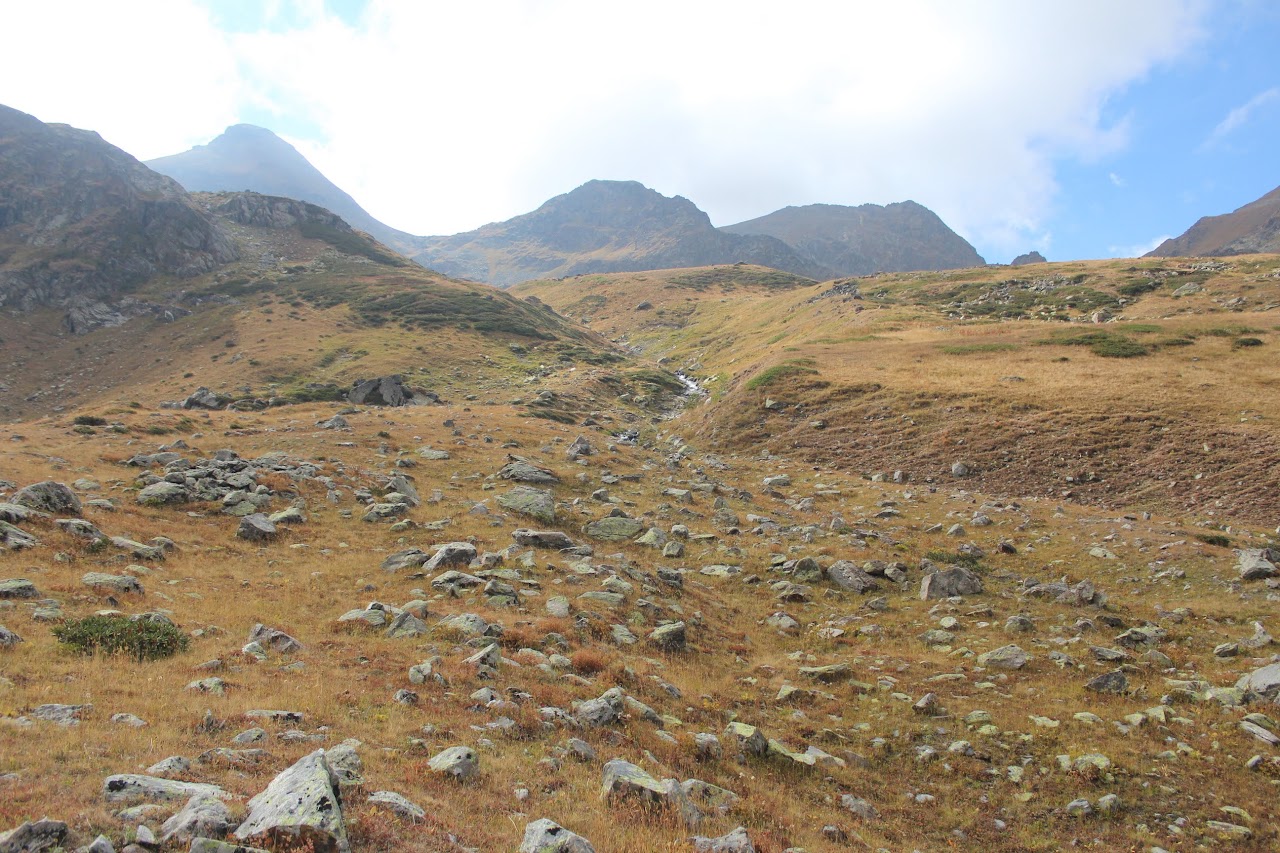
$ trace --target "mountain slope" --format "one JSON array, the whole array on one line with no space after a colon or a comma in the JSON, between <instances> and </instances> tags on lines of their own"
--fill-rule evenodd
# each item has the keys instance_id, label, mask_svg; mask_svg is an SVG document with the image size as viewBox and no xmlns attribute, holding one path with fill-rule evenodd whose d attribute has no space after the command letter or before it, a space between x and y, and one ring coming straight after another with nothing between
<instances>
[{"instance_id":1,"label":"mountain slope","mask_svg":"<svg viewBox=\"0 0 1280 853\"><path fill-rule=\"evenodd\" d=\"M233 125L207 145L197 146L185 152L146 161L147 166L176 180L189 191L231 191L250 190L264 194L298 199L316 204L337 214L354 227L367 232L382 242L398 250L407 251L415 246L419 238L388 226L371 216L347 193L330 181L291 145L267 129L246 124Z\"/></svg>"},{"instance_id":2,"label":"mountain slope","mask_svg":"<svg viewBox=\"0 0 1280 853\"><path fill-rule=\"evenodd\" d=\"M954 232L933 212L912 200L885 206L866 204L855 207L825 204L788 207L762 217L722 228L725 233L741 235L767 235L781 240L803 255L843 276L862 275L884 272L965 268L984 265L984 261L968 242Z\"/></svg>"},{"instance_id":3,"label":"mountain slope","mask_svg":"<svg viewBox=\"0 0 1280 853\"><path fill-rule=\"evenodd\" d=\"M0 306L24 312L40 307L70 307L88 301L119 298L157 275L185 278L204 273L237 258L235 246L212 217L194 204L176 182L152 171L93 132L44 122L18 111L0 105Z\"/></svg>"},{"instance_id":4,"label":"mountain slope","mask_svg":"<svg viewBox=\"0 0 1280 853\"><path fill-rule=\"evenodd\" d=\"M1202 256L1224 256L1242 254L1280 252L1280 186L1255 201L1228 214L1203 217L1182 235L1164 242L1145 257Z\"/></svg>"},{"instance_id":5,"label":"mountain slope","mask_svg":"<svg viewBox=\"0 0 1280 853\"><path fill-rule=\"evenodd\" d=\"M427 247L414 258L425 266L453 275L504 286L531 279L560 277L580 274L661 269L742 262L762 265L813 278L830 277L831 271L799 255L782 241L769 237L727 234L714 228L706 214L682 196L668 198L634 181L594 181L550 200L533 212L457 235L427 238Z\"/></svg>"}]
</instances>

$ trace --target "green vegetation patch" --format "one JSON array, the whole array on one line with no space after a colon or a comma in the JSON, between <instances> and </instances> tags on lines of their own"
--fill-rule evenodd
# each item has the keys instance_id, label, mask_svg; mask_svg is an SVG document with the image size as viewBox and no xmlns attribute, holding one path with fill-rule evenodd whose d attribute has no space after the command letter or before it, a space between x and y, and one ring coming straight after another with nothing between
<instances>
[{"instance_id":1,"label":"green vegetation patch","mask_svg":"<svg viewBox=\"0 0 1280 853\"><path fill-rule=\"evenodd\" d=\"M1220 534L1199 534L1193 534L1196 539L1206 544L1217 547L1228 548L1232 547L1232 541L1228 536Z\"/></svg>"},{"instance_id":2,"label":"green vegetation patch","mask_svg":"<svg viewBox=\"0 0 1280 853\"><path fill-rule=\"evenodd\" d=\"M314 221L304 220L299 225L300 232L305 238L321 240L345 254L362 257L387 266L403 267L409 263L406 259L387 250L371 239L355 231L345 231Z\"/></svg>"},{"instance_id":3,"label":"green vegetation patch","mask_svg":"<svg viewBox=\"0 0 1280 853\"><path fill-rule=\"evenodd\" d=\"M813 285L815 282L811 279L793 274L766 268L757 268L745 265L733 265L703 269L679 275L672 278L671 283L699 291L703 291L715 285L727 290L731 290L739 286L781 290Z\"/></svg>"},{"instance_id":4,"label":"green vegetation patch","mask_svg":"<svg viewBox=\"0 0 1280 853\"><path fill-rule=\"evenodd\" d=\"M626 378L633 383L647 386L659 392L672 393L683 393L685 387L678 378L671 374L663 371L650 369L637 369L627 373Z\"/></svg>"},{"instance_id":5,"label":"green vegetation patch","mask_svg":"<svg viewBox=\"0 0 1280 853\"><path fill-rule=\"evenodd\" d=\"M1048 345L1085 346L1097 356L1112 358L1130 358L1148 355L1152 351L1150 347L1123 335L1107 331L1091 331L1069 335L1059 335L1040 342Z\"/></svg>"},{"instance_id":6,"label":"green vegetation patch","mask_svg":"<svg viewBox=\"0 0 1280 853\"><path fill-rule=\"evenodd\" d=\"M65 646L78 653L91 655L97 653L106 655L125 654L139 661L152 660L169 657L188 649L189 639L181 629L167 622L144 619L133 620L124 616L95 615L76 620L70 620L54 628L52 633Z\"/></svg>"},{"instance_id":7,"label":"green vegetation patch","mask_svg":"<svg viewBox=\"0 0 1280 853\"><path fill-rule=\"evenodd\" d=\"M940 349L943 353L951 355L962 355L1016 351L1020 348L1017 344L1009 343L987 342L983 343L975 343L948 345L941 346Z\"/></svg>"},{"instance_id":8,"label":"green vegetation patch","mask_svg":"<svg viewBox=\"0 0 1280 853\"><path fill-rule=\"evenodd\" d=\"M819 371L812 366L816 363L811 359L795 359L771 367L758 374L746 383L745 389L749 391L763 389L788 379L794 379L804 376L819 376Z\"/></svg>"},{"instance_id":9,"label":"green vegetation patch","mask_svg":"<svg viewBox=\"0 0 1280 853\"><path fill-rule=\"evenodd\" d=\"M982 568L981 558L973 554L961 551L954 552L942 550L931 550L924 555L927 560L944 565L959 565L975 571Z\"/></svg>"}]
</instances>

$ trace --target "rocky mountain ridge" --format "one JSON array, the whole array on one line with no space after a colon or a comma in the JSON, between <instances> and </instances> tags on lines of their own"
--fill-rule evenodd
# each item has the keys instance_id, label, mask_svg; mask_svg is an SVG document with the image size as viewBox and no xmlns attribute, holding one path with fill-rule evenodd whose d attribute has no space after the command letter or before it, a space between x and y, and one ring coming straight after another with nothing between
<instances>
[{"instance_id":1,"label":"rocky mountain ridge","mask_svg":"<svg viewBox=\"0 0 1280 853\"><path fill-rule=\"evenodd\" d=\"M721 228L726 233L744 235L764 235L780 239L803 256L841 276L857 276L888 272L966 268L985 265L985 261L968 242L954 232L931 210L913 201L885 205L867 204L854 207L828 204L818 204L784 208L762 217Z\"/></svg>"},{"instance_id":2,"label":"rocky mountain ridge","mask_svg":"<svg viewBox=\"0 0 1280 853\"><path fill-rule=\"evenodd\" d=\"M238 124L230 127L206 145L200 145L181 153L145 161L148 167L175 180L189 191L221 192L249 190L263 194L302 200L330 210L358 229L365 231L380 241L400 251L411 252L420 238L386 225L372 216L347 193L334 184L291 145L268 129L246 124Z\"/></svg>"},{"instance_id":3,"label":"rocky mountain ridge","mask_svg":"<svg viewBox=\"0 0 1280 853\"><path fill-rule=\"evenodd\" d=\"M423 265L451 275L504 286L535 278L552 278L583 274L699 266L741 262L763 265L813 278L830 277L832 271L794 251L781 241L768 236L727 234L715 228L705 213L681 196L667 197L636 182L593 180L570 192L550 199L535 211L453 236L425 238L427 246L413 258Z\"/></svg>"},{"instance_id":4,"label":"rocky mountain ridge","mask_svg":"<svg viewBox=\"0 0 1280 853\"><path fill-rule=\"evenodd\" d=\"M1182 235L1165 241L1145 257L1208 256L1227 256L1245 254L1280 252L1280 186L1256 200L1228 214L1203 217Z\"/></svg>"},{"instance_id":5,"label":"rocky mountain ridge","mask_svg":"<svg viewBox=\"0 0 1280 853\"><path fill-rule=\"evenodd\" d=\"M193 202L176 182L152 171L93 132L44 122L9 107L0 106L0 307L23 312L39 307L73 307L87 301L116 300L155 276L190 278L237 259L237 248L216 221Z\"/></svg>"}]
</instances>

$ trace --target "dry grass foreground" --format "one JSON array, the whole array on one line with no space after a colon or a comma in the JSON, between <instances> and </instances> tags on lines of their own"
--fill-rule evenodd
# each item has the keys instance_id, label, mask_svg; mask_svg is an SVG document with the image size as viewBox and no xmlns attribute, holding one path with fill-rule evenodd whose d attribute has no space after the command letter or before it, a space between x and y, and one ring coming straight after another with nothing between
<instances>
[{"instance_id":1,"label":"dry grass foreground","mask_svg":"<svg viewBox=\"0 0 1280 853\"><path fill-rule=\"evenodd\" d=\"M745 824L758 851L870 849L1202 849L1228 839L1233 850L1276 849L1276 750L1240 729L1244 714L1271 708L1230 706L1180 682L1226 687L1270 658L1268 646L1221 658L1214 647L1252 636L1252 621L1273 619L1275 595L1266 583L1238 581L1233 553L1187 517L1118 515L1045 499L991 500L949 476L934 487L873 482L833 464L815 466L759 452L706 454L680 420L645 428L639 447L606 448L611 422L584 432L601 452L572 464L563 452L578 429L524 417L522 407L475 404L350 414L351 433L315 429L336 404L183 417L137 405L95 409L119 427L73 430L70 413L16 425L0 451L0 472L18 484L88 479L79 496L112 500L113 512L89 506L84 516L110 535L171 538L178 547L161 562L90 550L45 519L22 524L44 544L0 556L0 577L28 577L72 619L112 607L131 614L160 608L193 637L190 651L163 661L79 656L59 647L29 601L4 602L0 622L26 640L0 656L0 828L47 815L69 821L82 840L102 831L118 843L130 832L101 796L106 775L140 771L171 754L194 759L257 724L244 713L261 708L300 711L307 743L280 739L288 725L270 725L259 764L194 763L189 775L247 797L314 746L360 739L366 784L346 792L345 811L356 850L514 850L527 821L549 816L606 851L690 850L689 832L673 815L600 798L601 764L619 756L660 777L699 778L742 798L725 816L710 812L699 834L716 835ZM592 495L603 487L616 507L665 530L684 523L692 532L682 558L663 558L651 546L596 541L592 560L518 548L504 560L521 592L518 607L493 607L478 590L451 597L421 578L378 568L394 550L471 539L483 553L507 549L514 528L532 524L494 503L510 484L490 479L512 451L558 470L556 527L585 542L583 526L610 508ZM247 459L278 450L313 462L335 480L336 504L319 484L269 477L275 510L300 498L310 520L263 546L234 539L236 521L211 503L165 508L139 506L127 458L180 438L197 460L228 447ZM400 641L337 624L338 615L375 599L396 606L425 598L428 624L464 611L501 624L504 663L490 682L462 662L476 647L446 630ZM722 733L730 720L746 721L798 753L813 745L834 758L809 767L781 755L745 761L698 758L693 733ZM900 562L906 578L862 597L820 581L792 585L783 560ZM541 725L537 708L593 698L618 685L663 716L661 728L633 710L614 726L579 729ZM353 491L406 472L424 499L407 531L363 522ZM959 601L920 601L921 559L973 564L986 591ZM1110 599L1104 611L1025 596L1028 581L1092 581ZM479 751L479 778L461 787L427 772L432 754L461 743ZM303 650L258 661L240 650L259 621L299 638ZM1091 647L1124 651L1128 688L1121 694L1093 694L1084 684L1118 665L1099 661ZM397 791L428 810L425 823L404 823L363 799L380 788ZM90 570L137 575L146 593L108 598L78 580ZM93 704L76 727L16 722L43 703ZM677 618L689 625L689 650L662 653L644 639L660 620ZM1024 669L979 666L977 655L1012 643L1032 656ZM1227 518L1235 547L1259 547L1272 539L1257 526ZM408 668L436 656L448 683L410 684ZM577 597L619 580L631 587L615 608ZM1148 624L1166 633L1137 649L1120 648L1116 636ZM1070 801L1118 795L1115 811L1072 816ZM849 670L828 684L807 677L802 667L844 663ZM447 449L452 458L394 467L421 446ZM551 652L564 653L578 669L546 672L532 665ZM586 739L597 758L580 762L562 751L571 736ZM221 697L185 688L212 673L229 684ZM903 327L903 351L928 350L926 329ZM879 816L859 818L841 805L846 793L869 801ZM470 697L485 686L513 702L490 709ZM555 594L569 598L573 615L554 619L545 607ZM654 580L659 566L682 570L683 590ZM764 621L782 610L796 619L796 630L780 630ZM140 729L111 722L114 713L133 713L148 723ZM615 643L613 625L625 625L640 642ZM727 578L699 571L714 564L742 567ZM416 705L392 700L408 687L420 695ZM765 488L762 478L781 474L792 480ZM214 658L223 662L216 674L197 668ZM932 693L932 714L912 709ZM1104 769L1078 758L1106 755ZM222 728L201 726L208 709Z\"/></svg>"}]
</instances>

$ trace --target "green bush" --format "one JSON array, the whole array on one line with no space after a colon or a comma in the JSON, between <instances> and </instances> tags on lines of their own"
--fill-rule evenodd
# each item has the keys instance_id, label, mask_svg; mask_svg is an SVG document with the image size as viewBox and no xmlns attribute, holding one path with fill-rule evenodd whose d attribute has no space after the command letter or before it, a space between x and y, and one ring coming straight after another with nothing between
<instances>
[{"instance_id":1,"label":"green bush","mask_svg":"<svg viewBox=\"0 0 1280 853\"><path fill-rule=\"evenodd\" d=\"M1195 538L1204 543L1213 546L1225 548L1230 548L1232 543L1229 537L1221 534L1195 534Z\"/></svg>"},{"instance_id":2,"label":"green bush","mask_svg":"<svg viewBox=\"0 0 1280 853\"><path fill-rule=\"evenodd\" d=\"M188 649L189 639L178 627L168 623L143 619L135 621L123 616L94 615L80 619L67 621L53 629L54 636L64 645L81 654L126 654L139 661L169 657Z\"/></svg>"},{"instance_id":3,"label":"green bush","mask_svg":"<svg viewBox=\"0 0 1280 853\"><path fill-rule=\"evenodd\" d=\"M810 359L798 359L770 367L754 377L746 383L745 389L749 391L762 389L787 379L793 379L803 376L814 376L819 375L819 371L810 366L814 362Z\"/></svg>"},{"instance_id":4,"label":"green bush","mask_svg":"<svg viewBox=\"0 0 1280 853\"><path fill-rule=\"evenodd\" d=\"M1147 346L1127 337L1104 331L1091 331L1078 334L1053 338L1040 342L1045 344L1073 346L1086 346L1095 354L1103 357L1120 358L1128 358L1148 355L1151 351Z\"/></svg>"},{"instance_id":5,"label":"green bush","mask_svg":"<svg viewBox=\"0 0 1280 853\"><path fill-rule=\"evenodd\" d=\"M87 426L91 427L100 426L106 426L108 422L105 418L99 416L87 415L78 415L73 420L73 424L77 426Z\"/></svg>"},{"instance_id":6,"label":"green bush","mask_svg":"<svg viewBox=\"0 0 1280 853\"><path fill-rule=\"evenodd\" d=\"M1019 348L1016 344L988 342L989 343L976 343L945 345L940 348L943 353L951 355L960 355L1001 352L1015 351Z\"/></svg>"},{"instance_id":7,"label":"green bush","mask_svg":"<svg viewBox=\"0 0 1280 853\"><path fill-rule=\"evenodd\" d=\"M952 552L943 550L931 550L924 555L926 559L938 564L947 565L958 565L974 570L982 568L980 558L973 554L961 551Z\"/></svg>"},{"instance_id":8,"label":"green bush","mask_svg":"<svg viewBox=\"0 0 1280 853\"><path fill-rule=\"evenodd\" d=\"M1233 348L1244 348L1262 346L1264 342L1260 339L1255 337L1241 337L1233 342Z\"/></svg>"}]
</instances>

